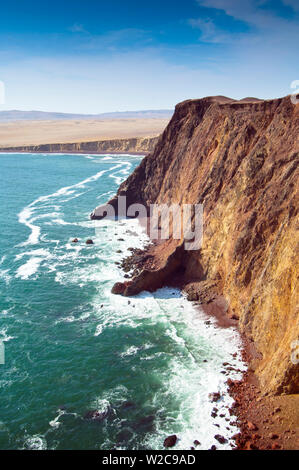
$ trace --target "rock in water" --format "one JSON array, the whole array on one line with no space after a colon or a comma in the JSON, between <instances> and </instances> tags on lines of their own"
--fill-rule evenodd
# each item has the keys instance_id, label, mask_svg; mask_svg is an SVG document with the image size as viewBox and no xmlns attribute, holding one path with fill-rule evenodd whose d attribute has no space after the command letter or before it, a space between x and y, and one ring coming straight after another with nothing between
<instances>
[{"instance_id":1,"label":"rock in water","mask_svg":"<svg viewBox=\"0 0 299 470\"><path fill-rule=\"evenodd\" d=\"M219 435L215 435L214 437L220 444L224 444L228 442L227 439L222 436L218 434Z\"/></svg>"},{"instance_id":2,"label":"rock in water","mask_svg":"<svg viewBox=\"0 0 299 470\"><path fill-rule=\"evenodd\" d=\"M102 412L101 412L97 410L91 410L87 412L84 416L84 419L98 421L103 421L109 415L110 411L109 409Z\"/></svg>"},{"instance_id":3,"label":"rock in water","mask_svg":"<svg viewBox=\"0 0 299 470\"><path fill-rule=\"evenodd\" d=\"M114 294L115 294L119 295L124 293L125 287L126 287L124 283L118 282L117 283L116 282L112 288L111 292Z\"/></svg>"},{"instance_id":4,"label":"rock in water","mask_svg":"<svg viewBox=\"0 0 299 470\"><path fill-rule=\"evenodd\" d=\"M216 402L220 400L221 396L219 392L213 392L215 393L210 393L209 396L210 401L212 402Z\"/></svg>"},{"instance_id":5,"label":"rock in water","mask_svg":"<svg viewBox=\"0 0 299 470\"><path fill-rule=\"evenodd\" d=\"M177 437L176 435L172 435L168 437L164 440L164 447L171 448L169 447L174 447L177 441Z\"/></svg>"},{"instance_id":6,"label":"rock in water","mask_svg":"<svg viewBox=\"0 0 299 470\"><path fill-rule=\"evenodd\" d=\"M91 245L94 244L93 240L91 239L87 239L86 242L87 245Z\"/></svg>"},{"instance_id":7,"label":"rock in water","mask_svg":"<svg viewBox=\"0 0 299 470\"><path fill-rule=\"evenodd\" d=\"M79 239L78 241L78 238L74 238L72 241L72 243L78 243Z\"/></svg>"},{"instance_id":8,"label":"rock in water","mask_svg":"<svg viewBox=\"0 0 299 470\"><path fill-rule=\"evenodd\" d=\"M126 401L122 404L122 408L125 409L131 409L136 408L136 404L134 402L130 401Z\"/></svg>"}]
</instances>

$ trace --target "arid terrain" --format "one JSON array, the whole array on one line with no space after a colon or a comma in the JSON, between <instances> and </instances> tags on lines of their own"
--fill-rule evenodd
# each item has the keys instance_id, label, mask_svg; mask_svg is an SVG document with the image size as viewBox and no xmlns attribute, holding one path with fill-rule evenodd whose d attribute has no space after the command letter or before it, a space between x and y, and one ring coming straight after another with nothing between
<instances>
[{"instance_id":1,"label":"arid terrain","mask_svg":"<svg viewBox=\"0 0 299 470\"><path fill-rule=\"evenodd\" d=\"M159 135L164 129L170 120L166 118L131 118L121 119L106 119L100 120L96 119L66 120L24 121L4 122L0 123L0 148L31 146L36 146L45 144L89 142L120 139L125 139L143 137L153 137Z\"/></svg>"}]
</instances>

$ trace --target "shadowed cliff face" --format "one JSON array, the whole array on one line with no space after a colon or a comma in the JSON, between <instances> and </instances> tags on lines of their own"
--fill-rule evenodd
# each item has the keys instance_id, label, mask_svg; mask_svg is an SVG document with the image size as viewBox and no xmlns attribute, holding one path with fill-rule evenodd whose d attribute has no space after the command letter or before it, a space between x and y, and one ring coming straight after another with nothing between
<instances>
[{"instance_id":1,"label":"shadowed cliff face","mask_svg":"<svg viewBox=\"0 0 299 470\"><path fill-rule=\"evenodd\" d=\"M193 297L200 300L202 282L217 282L229 305L228 314L238 318L241 330L254 341L261 358L254 365L263 391L278 393L299 393L299 365L291 362L291 344L299 339L298 256L299 251L298 230L298 218L299 106L292 104L290 97L268 101L250 100L236 101L221 97L187 101L177 105L174 116L158 142L153 152L144 159L136 170L119 188L118 195L127 195L127 204L142 203L149 207L151 203L184 204L202 203L204 207L204 239L201 251L183 251L181 241L171 240L150 249L152 262L127 285L125 295L134 294L144 289L166 284L179 272L182 284L188 292L188 286L192 286ZM116 206L115 197L111 202Z\"/></svg>"}]
</instances>

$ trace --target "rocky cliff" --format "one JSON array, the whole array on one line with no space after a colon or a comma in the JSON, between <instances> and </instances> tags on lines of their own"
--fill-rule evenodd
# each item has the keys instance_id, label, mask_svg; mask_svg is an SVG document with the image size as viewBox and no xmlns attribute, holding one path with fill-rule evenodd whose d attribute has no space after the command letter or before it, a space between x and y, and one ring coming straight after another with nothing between
<instances>
[{"instance_id":1,"label":"rocky cliff","mask_svg":"<svg viewBox=\"0 0 299 470\"><path fill-rule=\"evenodd\" d=\"M251 99L237 101L222 97L210 97L202 99L186 101L177 105L172 119L151 154L146 157L135 171L119 188L118 195L126 195L128 204L137 202L148 206L153 203L204 204L204 236L202 250L185 252L181 240L168 240L150 248L144 259L143 269L119 289L127 296L145 289L156 288L178 278L191 299L201 301L203 297L211 301L214 297L207 293L207 287L212 286L217 295L222 294L228 306L227 314L239 320L240 329L253 341L258 352L256 360L252 363L264 393L299 393L299 365L291 361L291 344L299 339L298 256L299 251L298 232L298 218L299 106L292 104L290 97L266 101ZM116 207L117 198L110 202Z\"/></svg>"},{"instance_id":2,"label":"rocky cliff","mask_svg":"<svg viewBox=\"0 0 299 470\"><path fill-rule=\"evenodd\" d=\"M146 137L142 138L138 138L118 139L72 143L63 143L45 144L34 146L8 147L0 147L0 151L17 152L34 152L38 153L42 152L57 153L141 153L147 153L153 150L158 140L158 137Z\"/></svg>"}]
</instances>

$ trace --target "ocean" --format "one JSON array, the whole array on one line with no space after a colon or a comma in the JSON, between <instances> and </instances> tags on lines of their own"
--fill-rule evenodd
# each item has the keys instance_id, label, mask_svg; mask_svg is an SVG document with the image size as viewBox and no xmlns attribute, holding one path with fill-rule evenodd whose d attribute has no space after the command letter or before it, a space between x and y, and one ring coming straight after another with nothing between
<instances>
[{"instance_id":1,"label":"ocean","mask_svg":"<svg viewBox=\"0 0 299 470\"><path fill-rule=\"evenodd\" d=\"M125 155L5 154L0 155L0 210L1 220L0 243L0 342L5 348L5 363L0 366L0 449L163 449L163 441L169 434L177 434L178 440L175 449L190 449L195 439L201 443L196 449L209 449L212 445L228 450L234 442L230 439L238 430L228 410L233 401L228 394L226 382L229 377L236 379L241 377L240 372L232 371L227 375L223 374L225 362L244 370L240 352L241 342L238 332L233 328L222 329L174 288L163 288L154 293L144 292L130 299L111 294L111 288L116 281L122 281L124 274L117 263L134 248L143 246L148 241L136 220L106 221L91 221L88 216L94 208L114 195L119 185L138 165L142 157ZM218 391L223 395L217 404L210 402L208 394ZM95 409L104 414L102 420L88 419ZM224 436L228 442L221 446L213 437L217 434ZM210 416L215 405L218 410L216 418ZM94 245L85 245L88 238L93 238ZM76 237L80 240L77 244L71 242Z\"/></svg>"}]
</instances>

